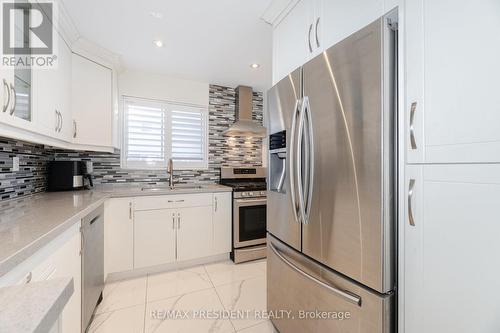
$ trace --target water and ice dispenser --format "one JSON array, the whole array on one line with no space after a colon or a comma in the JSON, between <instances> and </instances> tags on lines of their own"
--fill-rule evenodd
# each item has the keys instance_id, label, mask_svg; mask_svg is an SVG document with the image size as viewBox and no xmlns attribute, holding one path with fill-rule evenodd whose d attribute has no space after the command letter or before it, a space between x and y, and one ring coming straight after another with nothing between
<instances>
[{"instance_id":1,"label":"water and ice dispenser","mask_svg":"<svg viewBox=\"0 0 500 333\"><path fill-rule=\"evenodd\" d=\"M277 133L270 135L269 140L270 155L269 164L269 185L270 191L281 193L285 193L286 167L287 163L286 158L287 158L286 149L286 131L282 131Z\"/></svg>"}]
</instances>

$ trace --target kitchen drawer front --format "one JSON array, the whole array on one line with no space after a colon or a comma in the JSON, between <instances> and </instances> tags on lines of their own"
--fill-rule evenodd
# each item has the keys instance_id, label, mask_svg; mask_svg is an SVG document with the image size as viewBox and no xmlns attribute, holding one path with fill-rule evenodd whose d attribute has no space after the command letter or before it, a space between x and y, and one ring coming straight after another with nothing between
<instances>
[{"instance_id":1,"label":"kitchen drawer front","mask_svg":"<svg viewBox=\"0 0 500 333\"><path fill-rule=\"evenodd\" d=\"M187 207L210 206L212 205L212 199L213 195L210 193L201 193L203 194L173 195L154 196L150 196L140 197L135 199L135 211L162 209L180 208Z\"/></svg>"},{"instance_id":2,"label":"kitchen drawer front","mask_svg":"<svg viewBox=\"0 0 500 333\"><path fill-rule=\"evenodd\" d=\"M295 251L269 235L268 239L267 280L268 291L267 306L268 311L278 311L283 310L290 311L290 316L278 317L271 320L280 332L296 333L309 332L346 332L369 333L388 333L393 331L391 318L394 295L380 296L345 279L331 271L300 255ZM314 313L317 309L322 317L323 315L328 317L318 318L304 317L304 311L310 311Z\"/></svg>"}]
</instances>

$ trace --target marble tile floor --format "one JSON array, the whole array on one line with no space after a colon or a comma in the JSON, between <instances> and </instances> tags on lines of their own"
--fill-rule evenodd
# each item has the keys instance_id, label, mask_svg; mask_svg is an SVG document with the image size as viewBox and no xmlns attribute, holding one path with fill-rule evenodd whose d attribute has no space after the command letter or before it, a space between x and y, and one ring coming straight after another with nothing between
<instances>
[{"instance_id":1,"label":"marble tile floor","mask_svg":"<svg viewBox=\"0 0 500 333\"><path fill-rule=\"evenodd\" d=\"M106 284L103 294L103 301L99 306L88 333L184 333L224 333L228 332L249 333L276 333L271 323L258 314L266 308L266 264L265 260L235 265L230 261L203 265L190 268Z\"/></svg>"}]
</instances>

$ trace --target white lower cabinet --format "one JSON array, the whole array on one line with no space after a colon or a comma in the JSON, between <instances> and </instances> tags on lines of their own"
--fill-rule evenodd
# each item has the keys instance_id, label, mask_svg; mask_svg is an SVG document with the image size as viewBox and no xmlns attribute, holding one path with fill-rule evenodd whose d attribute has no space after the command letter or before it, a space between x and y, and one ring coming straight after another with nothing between
<instances>
[{"instance_id":1,"label":"white lower cabinet","mask_svg":"<svg viewBox=\"0 0 500 333\"><path fill-rule=\"evenodd\" d=\"M80 234L77 233L58 251L56 261L56 270L52 277L53 279L67 277L73 277L74 291L70 299L63 310L61 317L61 332L79 332L81 328L81 265L80 248L81 244L80 239Z\"/></svg>"},{"instance_id":2,"label":"white lower cabinet","mask_svg":"<svg viewBox=\"0 0 500 333\"><path fill-rule=\"evenodd\" d=\"M212 242L212 207L209 206L202 207L182 208L177 211L178 224L177 233L177 261L188 260L205 257L211 254Z\"/></svg>"},{"instance_id":3,"label":"white lower cabinet","mask_svg":"<svg viewBox=\"0 0 500 333\"><path fill-rule=\"evenodd\" d=\"M224 193L214 193L213 198L213 215L212 219L213 225L213 243L212 252L214 255L228 253L231 251L232 231L232 198L231 193L228 192Z\"/></svg>"},{"instance_id":4,"label":"white lower cabinet","mask_svg":"<svg viewBox=\"0 0 500 333\"><path fill-rule=\"evenodd\" d=\"M136 211L134 214L134 239L133 252L134 268L141 268L174 262L176 258L176 234L177 214L175 210L171 209L157 209L159 210Z\"/></svg>"},{"instance_id":5,"label":"white lower cabinet","mask_svg":"<svg viewBox=\"0 0 500 333\"><path fill-rule=\"evenodd\" d=\"M105 277L110 273L125 271L133 269L133 253L134 231L133 208L133 199L129 198L114 198L106 201L105 206L105 213L104 234L105 240L104 259Z\"/></svg>"},{"instance_id":6,"label":"white lower cabinet","mask_svg":"<svg viewBox=\"0 0 500 333\"><path fill-rule=\"evenodd\" d=\"M217 193L186 194L109 199L105 205L105 275L156 266L181 261L186 261L226 254L231 251L231 245L232 201L230 192Z\"/></svg>"},{"instance_id":7,"label":"white lower cabinet","mask_svg":"<svg viewBox=\"0 0 500 333\"><path fill-rule=\"evenodd\" d=\"M59 319L60 323L61 332L80 332L81 326L81 258L80 254L81 246L79 227L79 223L72 227L25 261L4 276L0 280L0 286L18 285L60 278L73 278L73 283L74 291L62 312Z\"/></svg>"},{"instance_id":8,"label":"white lower cabinet","mask_svg":"<svg viewBox=\"0 0 500 333\"><path fill-rule=\"evenodd\" d=\"M500 306L500 298L493 296L500 287L500 266L498 258L500 251L498 213L498 207L500 195L500 164L478 164L476 165L442 165L406 166L406 218L402 226L405 230L404 251L404 319L405 333L472 332L492 333L500 331L500 322L497 317Z\"/></svg>"}]
</instances>

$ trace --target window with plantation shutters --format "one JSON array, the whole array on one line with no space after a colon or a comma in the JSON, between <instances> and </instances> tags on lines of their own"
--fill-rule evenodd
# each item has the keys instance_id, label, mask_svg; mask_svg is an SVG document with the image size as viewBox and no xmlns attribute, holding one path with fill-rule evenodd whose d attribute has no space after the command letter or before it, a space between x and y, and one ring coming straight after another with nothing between
<instances>
[{"instance_id":1,"label":"window with plantation shutters","mask_svg":"<svg viewBox=\"0 0 500 333\"><path fill-rule=\"evenodd\" d=\"M171 156L178 167L189 167L189 165L199 167L205 167L207 141L206 143L206 111L191 107L177 107L173 106L170 113L171 117Z\"/></svg>"},{"instance_id":2,"label":"window with plantation shutters","mask_svg":"<svg viewBox=\"0 0 500 333\"><path fill-rule=\"evenodd\" d=\"M208 164L207 152L208 148L208 117L206 108L138 99L124 98L124 142L122 152L122 167L130 169L161 169L166 168L170 157L174 162L174 167L178 169L198 169L207 168Z\"/></svg>"}]
</instances>

